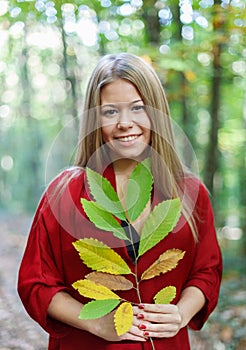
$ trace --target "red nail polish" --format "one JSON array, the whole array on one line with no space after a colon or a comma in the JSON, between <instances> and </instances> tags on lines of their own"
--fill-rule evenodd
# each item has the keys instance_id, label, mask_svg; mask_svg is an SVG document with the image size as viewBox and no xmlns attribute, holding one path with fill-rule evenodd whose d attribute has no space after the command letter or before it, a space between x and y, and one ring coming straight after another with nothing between
<instances>
[{"instance_id":1,"label":"red nail polish","mask_svg":"<svg viewBox=\"0 0 246 350\"><path fill-rule=\"evenodd\" d=\"M144 330L146 329L146 325L142 324L140 324L139 327L139 329Z\"/></svg>"},{"instance_id":2,"label":"red nail polish","mask_svg":"<svg viewBox=\"0 0 246 350\"><path fill-rule=\"evenodd\" d=\"M139 319L144 319L144 315L142 314L138 314L137 317Z\"/></svg>"},{"instance_id":3,"label":"red nail polish","mask_svg":"<svg viewBox=\"0 0 246 350\"><path fill-rule=\"evenodd\" d=\"M143 335L146 337L148 337L149 336L149 332L145 331Z\"/></svg>"},{"instance_id":4,"label":"red nail polish","mask_svg":"<svg viewBox=\"0 0 246 350\"><path fill-rule=\"evenodd\" d=\"M143 304L139 304L138 307L140 309L144 309L144 305Z\"/></svg>"}]
</instances>

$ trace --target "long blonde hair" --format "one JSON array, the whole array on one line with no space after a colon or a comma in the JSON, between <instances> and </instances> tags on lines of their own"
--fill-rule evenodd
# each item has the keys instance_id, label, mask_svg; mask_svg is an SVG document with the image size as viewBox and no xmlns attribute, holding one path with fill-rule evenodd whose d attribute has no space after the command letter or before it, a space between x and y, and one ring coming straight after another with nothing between
<instances>
[{"instance_id":1,"label":"long blonde hair","mask_svg":"<svg viewBox=\"0 0 246 350\"><path fill-rule=\"evenodd\" d=\"M147 109L151 122L151 148L155 151L151 153L151 164L155 187L156 185L165 199L179 197L183 198L182 203L182 212L189 224L195 241L197 241L198 236L196 223L193 210L194 202L188 196L184 196L183 179L187 174L176 152L168 102L162 85L155 71L149 64L139 57L128 53L115 54L111 54L104 56L98 63L89 80L85 94L84 108L80 130L78 147L74 165L78 167L85 167L88 163L91 157L96 154L98 149L102 148L103 144L99 115L100 97L102 87L118 79L124 79L135 85ZM100 169L104 160L103 152L98 152L96 160L96 167Z\"/></svg>"}]
</instances>

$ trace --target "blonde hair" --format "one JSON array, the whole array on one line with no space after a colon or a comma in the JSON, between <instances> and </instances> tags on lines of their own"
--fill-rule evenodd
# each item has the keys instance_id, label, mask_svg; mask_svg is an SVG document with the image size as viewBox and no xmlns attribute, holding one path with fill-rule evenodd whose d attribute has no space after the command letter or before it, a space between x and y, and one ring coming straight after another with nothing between
<instances>
[{"instance_id":1,"label":"blonde hair","mask_svg":"<svg viewBox=\"0 0 246 350\"><path fill-rule=\"evenodd\" d=\"M162 85L155 71L149 64L139 57L128 53L112 54L104 56L98 63L89 80L85 94L84 109L79 136L79 142L74 166L85 167L88 163L93 154L97 154L96 158L96 166L99 170L103 165L104 157L103 151L98 153L96 151L103 146L103 142L100 125L99 112L101 89L106 85L118 79L124 79L132 83L138 91L146 107L151 123L151 148L155 151L151 153L151 164L154 180L154 184L166 199L171 198L179 197L183 198L182 203L182 211L190 226L195 241L197 241L198 236L196 223L192 211L194 205L188 196L184 196L184 192L182 182L186 172L176 152L168 102Z\"/></svg>"}]
</instances>

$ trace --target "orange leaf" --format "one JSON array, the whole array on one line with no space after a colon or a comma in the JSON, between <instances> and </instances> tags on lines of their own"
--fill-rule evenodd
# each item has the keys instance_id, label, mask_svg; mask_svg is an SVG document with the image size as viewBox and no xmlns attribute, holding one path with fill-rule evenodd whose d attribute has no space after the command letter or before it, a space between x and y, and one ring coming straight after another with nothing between
<instances>
[{"instance_id":1,"label":"orange leaf","mask_svg":"<svg viewBox=\"0 0 246 350\"><path fill-rule=\"evenodd\" d=\"M178 249L170 249L160 255L158 259L142 274L141 279L141 280L145 280L150 279L159 275L163 272L163 274L173 269L177 266L178 262L178 261L182 259L185 253Z\"/></svg>"},{"instance_id":2,"label":"orange leaf","mask_svg":"<svg viewBox=\"0 0 246 350\"><path fill-rule=\"evenodd\" d=\"M129 290L134 287L133 286L132 282L127 279L123 276L117 275L118 276L107 273L97 272L93 272L85 276L86 278L87 279L93 281L102 285L110 289L111 290Z\"/></svg>"}]
</instances>

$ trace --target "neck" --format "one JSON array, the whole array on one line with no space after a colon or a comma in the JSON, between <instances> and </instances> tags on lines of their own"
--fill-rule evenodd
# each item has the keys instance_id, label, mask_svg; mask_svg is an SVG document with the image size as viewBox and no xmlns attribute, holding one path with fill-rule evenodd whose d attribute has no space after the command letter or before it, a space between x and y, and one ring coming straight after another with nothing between
<instances>
[{"instance_id":1,"label":"neck","mask_svg":"<svg viewBox=\"0 0 246 350\"><path fill-rule=\"evenodd\" d=\"M119 174L126 176L127 176L129 179L130 175L137 164L137 161L130 159L121 159L114 161L114 163L113 164L116 175Z\"/></svg>"}]
</instances>

